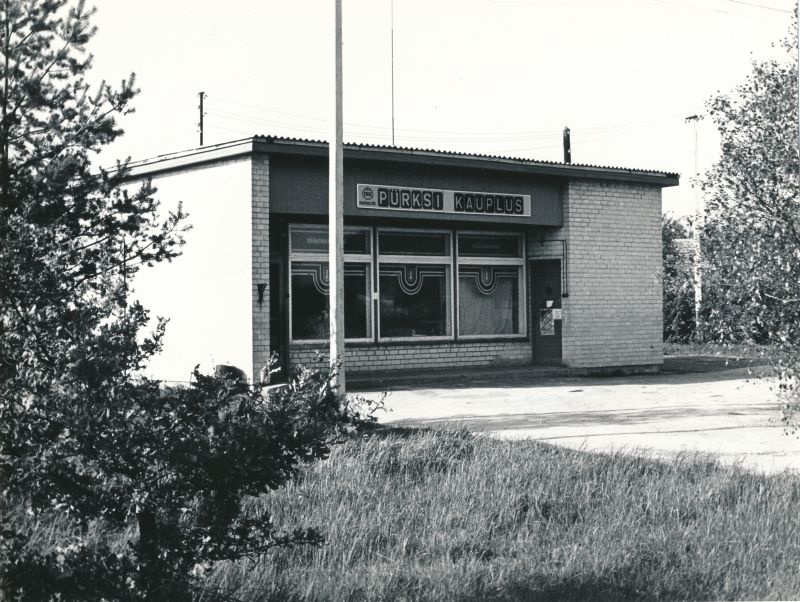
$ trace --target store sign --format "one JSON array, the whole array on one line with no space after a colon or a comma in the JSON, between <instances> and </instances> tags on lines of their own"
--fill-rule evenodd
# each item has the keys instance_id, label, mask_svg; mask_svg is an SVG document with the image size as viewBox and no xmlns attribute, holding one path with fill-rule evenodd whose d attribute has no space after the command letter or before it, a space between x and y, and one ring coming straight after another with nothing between
<instances>
[{"instance_id":1,"label":"store sign","mask_svg":"<svg viewBox=\"0 0 800 602\"><path fill-rule=\"evenodd\" d=\"M358 208L444 213L488 215L518 217L529 217L531 213L531 195L459 191L421 188L398 187L363 184L357 184L357 204Z\"/></svg>"}]
</instances>

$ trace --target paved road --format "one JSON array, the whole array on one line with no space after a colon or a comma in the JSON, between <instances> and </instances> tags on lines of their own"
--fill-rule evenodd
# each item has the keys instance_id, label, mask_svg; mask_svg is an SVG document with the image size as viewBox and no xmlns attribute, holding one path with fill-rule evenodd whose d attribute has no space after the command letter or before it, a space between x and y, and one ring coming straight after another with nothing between
<instances>
[{"instance_id":1,"label":"paved road","mask_svg":"<svg viewBox=\"0 0 800 602\"><path fill-rule=\"evenodd\" d=\"M598 451L625 448L661 456L671 456L681 452L697 451L718 454L722 461L740 463L748 468L772 473L788 469L800 473L800 437L785 435L777 402L768 380L756 378L745 367L714 372L607 378L573 377L542 378L536 381L512 378L502 383L473 381L468 385L451 384L440 388L422 386L392 391L386 401L391 412L380 417L384 424L426 426L458 424L502 438L533 438L571 447ZM364 396L376 396L377 392L365 392Z\"/></svg>"}]
</instances>

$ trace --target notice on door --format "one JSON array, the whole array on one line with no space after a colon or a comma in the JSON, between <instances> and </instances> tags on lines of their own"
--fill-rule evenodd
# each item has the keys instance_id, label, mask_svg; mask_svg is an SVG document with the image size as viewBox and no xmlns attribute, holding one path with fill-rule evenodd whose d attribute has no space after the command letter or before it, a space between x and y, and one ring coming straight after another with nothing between
<instances>
[{"instance_id":1,"label":"notice on door","mask_svg":"<svg viewBox=\"0 0 800 602\"><path fill-rule=\"evenodd\" d=\"M539 334L542 336L555 336L554 319L554 310L550 309L539 309Z\"/></svg>"}]
</instances>

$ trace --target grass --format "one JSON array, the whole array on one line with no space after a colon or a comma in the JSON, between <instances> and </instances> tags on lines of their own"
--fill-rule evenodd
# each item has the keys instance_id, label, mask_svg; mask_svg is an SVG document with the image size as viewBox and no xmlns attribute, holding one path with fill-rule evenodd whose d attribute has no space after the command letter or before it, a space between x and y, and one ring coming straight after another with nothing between
<instances>
[{"instance_id":1,"label":"grass","mask_svg":"<svg viewBox=\"0 0 800 602\"><path fill-rule=\"evenodd\" d=\"M386 429L337 447L328 460L308 467L282 491L249 501L251 509L268 508L279 526L320 526L328 539L324 546L286 548L262 559L218 565L209 578L209 588L223 587L243 600L641 600L800 599L800 478L791 475L765 476L719 465L706 456L684 456L666 464L624 453L603 455L572 451L532 441L512 442L476 437L464 431Z\"/></svg>"}]
</instances>

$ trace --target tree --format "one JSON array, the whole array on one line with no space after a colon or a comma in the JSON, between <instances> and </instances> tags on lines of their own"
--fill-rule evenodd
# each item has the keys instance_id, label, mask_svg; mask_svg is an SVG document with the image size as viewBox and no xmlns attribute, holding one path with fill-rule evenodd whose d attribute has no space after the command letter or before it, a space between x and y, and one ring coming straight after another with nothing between
<instances>
[{"instance_id":1,"label":"tree","mask_svg":"<svg viewBox=\"0 0 800 602\"><path fill-rule=\"evenodd\" d=\"M793 24L790 35L780 45L786 53L785 59L754 63L752 72L733 95L720 95L709 101L709 111L721 134L721 158L708 173L703 184L707 210L704 243L706 295L709 308L707 336L724 341L741 341L770 344L775 352L775 364L781 390L787 397L788 407L797 407L800 348L800 199L798 195L798 73L796 28Z\"/></svg>"},{"instance_id":2,"label":"tree","mask_svg":"<svg viewBox=\"0 0 800 602\"><path fill-rule=\"evenodd\" d=\"M130 298L129 281L139 268L176 257L180 251L187 216L181 210L162 216L150 184L130 193L123 188L127 165L99 172L91 165L99 150L122 134L115 120L130 111L136 92L133 75L116 88L102 84L93 92L86 80L92 61L85 48L94 32L84 3L65 0L1 0L0 249L2 383L0 387L0 487L3 517L1 586L11 600L189 599L207 562L261 552L292 541L318 542L317 533L304 531L281 533L264 514L249 515L243 505L244 498L281 486L298 464L325 456L332 441L367 418L329 389L329 374L303 372L285 391L267 397L240 379L197 375L189 389L171 389L135 376L161 345L164 320L147 336L140 336L148 321L147 310ZM36 549L28 539L32 529L55 517L68 527L65 541L51 549ZM108 536L96 541L89 536L99 525Z\"/></svg>"},{"instance_id":3,"label":"tree","mask_svg":"<svg viewBox=\"0 0 800 602\"><path fill-rule=\"evenodd\" d=\"M692 276L690 248L684 243L689 241L687 227L677 219L664 215L662 219L663 296L663 335L665 341L682 342L690 340L694 331Z\"/></svg>"}]
</instances>

